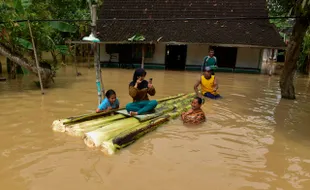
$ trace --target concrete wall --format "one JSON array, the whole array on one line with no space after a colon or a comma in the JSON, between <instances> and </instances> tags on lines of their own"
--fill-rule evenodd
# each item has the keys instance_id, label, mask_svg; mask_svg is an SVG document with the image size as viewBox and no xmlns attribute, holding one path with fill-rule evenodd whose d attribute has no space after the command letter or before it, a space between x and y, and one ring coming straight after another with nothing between
<instances>
[{"instance_id":1,"label":"concrete wall","mask_svg":"<svg viewBox=\"0 0 310 190\"><path fill-rule=\"evenodd\" d=\"M261 49L257 48L238 48L237 59L236 67L243 68L253 68L255 69L260 68L262 60L262 54ZM187 47L187 54L186 65L201 65L202 62L204 57L208 55L209 47L209 45L203 44L189 44ZM166 44L156 44L155 47L155 51L153 57L154 58L146 58L145 60L145 64L165 64L166 46ZM100 60L101 62L105 62L109 61L110 56L106 53L105 45L101 43L100 48ZM117 57L111 61L113 62L118 62L118 54L113 54Z\"/></svg>"},{"instance_id":2,"label":"concrete wall","mask_svg":"<svg viewBox=\"0 0 310 190\"><path fill-rule=\"evenodd\" d=\"M275 60L277 59L277 55L278 51L276 48L274 51L274 55L272 58L272 49L264 49L263 52L263 56L262 60L265 61L271 60Z\"/></svg>"},{"instance_id":3,"label":"concrete wall","mask_svg":"<svg viewBox=\"0 0 310 190\"><path fill-rule=\"evenodd\" d=\"M201 44L189 44L187 48L187 58L186 65L201 65L203 61L204 57L208 55L209 47L209 45Z\"/></svg>"},{"instance_id":4,"label":"concrete wall","mask_svg":"<svg viewBox=\"0 0 310 190\"><path fill-rule=\"evenodd\" d=\"M146 63L161 64L165 64L165 59L166 49L166 45L164 44L156 44L155 47L155 51L152 58L149 58L145 59L145 63L148 64Z\"/></svg>"},{"instance_id":5,"label":"concrete wall","mask_svg":"<svg viewBox=\"0 0 310 190\"><path fill-rule=\"evenodd\" d=\"M100 44L100 62L108 62L110 58L110 55L106 53L106 49L104 44ZM118 56L119 56L118 52L117 54L112 54L116 57L110 61L114 62L118 62L119 60Z\"/></svg>"},{"instance_id":6,"label":"concrete wall","mask_svg":"<svg viewBox=\"0 0 310 190\"><path fill-rule=\"evenodd\" d=\"M165 48L166 48L165 44L156 44L155 47L155 51L153 57L154 58L146 58L145 61L146 65L147 63L160 64L164 64L165 62ZM100 61L103 62L108 62L110 58L109 54L106 53L106 49L104 44L101 44L100 47ZM117 58L112 59L112 62L118 62L119 60L118 56L120 55L116 53L117 54L112 54Z\"/></svg>"},{"instance_id":7,"label":"concrete wall","mask_svg":"<svg viewBox=\"0 0 310 190\"><path fill-rule=\"evenodd\" d=\"M261 62L261 49L255 48L245 48L241 47L243 48L238 48L236 66L238 68L256 68L254 69L260 68Z\"/></svg>"}]
</instances>

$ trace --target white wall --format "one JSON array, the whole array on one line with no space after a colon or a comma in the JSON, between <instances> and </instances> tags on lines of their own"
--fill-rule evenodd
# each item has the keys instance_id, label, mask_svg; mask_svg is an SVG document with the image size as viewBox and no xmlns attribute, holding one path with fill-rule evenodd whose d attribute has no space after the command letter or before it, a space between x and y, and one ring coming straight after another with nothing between
<instances>
[{"instance_id":1,"label":"white wall","mask_svg":"<svg viewBox=\"0 0 310 190\"><path fill-rule=\"evenodd\" d=\"M186 65L201 65L205 56L207 56L209 51L209 45L203 44L189 44L187 48L187 58Z\"/></svg>"},{"instance_id":2,"label":"white wall","mask_svg":"<svg viewBox=\"0 0 310 190\"><path fill-rule=\"evenodd\" d=\"M253 68L260 68L261 64L261 49L257 48L238 48L237 60L236 67ZM209 45L203 44L189 44L187 48L187 56L186 65L199 65L203 62L203 58L208 55L209 47ZM145 59L145 63L165 64L166 44L156 44L155 47L155 51L153 57L154 58L149 58ZM100 61L109 61L110 56L106 53L104 44L100 44ZM118 54L114 54L117 55L117 59L113 59L113 62L118 62Z\"/></svg>"},{"instance_id":3,"label":"white wall","mask_svg":"<svg viewBox=\"0 0 310 190\"><path fill-rule=\"evenodd\" d=\"M236 63L236 67L243 68L259 68L260 66L260 61L261 53L260 49L256 48L238 48L237 59Z\"/></svg>"},{"instance_id":4,"label":"white wall","mask_svg":"<svg viewBox=\"0 0 310 190\"><path fill-rule=\"evenodd\" d=\"M145 63L150 63L161 64L165 64L165 59L166 49L166 45L164 44L156 44L155 47L155 51L152 58L147 58L145 59Z\"/></svg>"},{"instance_id":5,"label":"white wall","mask_svg":"<svg viewBox=\"0 0 310 190\"><path fill-rule=\"evenodd\" d=\"M156 44L155 47L155 51L153 57L154 58L147 58L145 59L145 63L150 63L165 64L165 44ZM109 54L106 53L106 49L104 44L101 44L100 47L100 62L109 61L110 57ZM119 54L115 53L117 54L112 54L116 56L117 57L113 59L112 62L118 62L119 60Z\"/></svg>"},{"instance_id":6,"label":"white wall","mask_svg":"<svg viewBox=\"0 0 310 190\"><path fill-rule=\"evenodd\" d=\"M267 61L268 59L271 60L276 60L277 59L277 55L278 51L276 48L274 51L274 55L272 59L271 55L272 57L272 49L264 49L263 54L263 61Z\"/></svg>"},{"instance_id":7,"label":"white wall","mask_svg":"<svg viewBox=\"0 0 310 190\"><path fill-rule=\"evenodd\" d=\"M100 44L100 62L108 62L110 58L110 55L106 53L106 49L105 44ZM114 54L112 54L116 57L110 61L114 62L118 62L119 60L118 53Z\"/></svg>"}]
</instances>

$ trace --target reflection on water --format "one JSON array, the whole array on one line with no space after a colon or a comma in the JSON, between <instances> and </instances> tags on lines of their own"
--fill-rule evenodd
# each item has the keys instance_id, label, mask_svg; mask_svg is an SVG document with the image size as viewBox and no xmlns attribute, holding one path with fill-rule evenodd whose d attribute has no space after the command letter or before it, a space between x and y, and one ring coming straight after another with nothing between
<instances>
[{"instance_id":1,"label":"reflection on water","mask_svg":"<svg viewBox=\"0 0 310 190\"><path fill-rule=\"evenodd\" d=\"M309 78L299 77L297 81L297 101L280 100L277 77L254 75L217 73L221 92L225 99L215 101L209 99L203 107L208 119L207 123L200 127L185 127L180 120L176 120L147 135L131 146L110 157L105 156L100 152L87 149L81 139L53 132L49 127L53 120L92 111L96 108L97 100L94 71L82 68L78 69L83 75L75 78L75 70L69 67L61 70L52 89L48 89L46 96L41 96L39 91L34 86L32 76L18 78L0 84L0 128L0 185L8 190L41 189L51 190L84 189L127 189L131 190L158 189L203 189L231 189L310 189L310 156L309 123L310 101ZM155 99L180 93L192 92L194 83L198 77L198 73L149 70L147 78L152 76L157 92ZM128 86L133 70L103 69L104 88L116 90L122 106L131 100L128 94Z\"/></svg>"}]
</instances>

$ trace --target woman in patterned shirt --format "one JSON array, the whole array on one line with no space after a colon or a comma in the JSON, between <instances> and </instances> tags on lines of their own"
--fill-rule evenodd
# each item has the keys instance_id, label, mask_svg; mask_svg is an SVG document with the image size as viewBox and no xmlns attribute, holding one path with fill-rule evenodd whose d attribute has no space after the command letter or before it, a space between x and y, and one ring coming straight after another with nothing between
<instances>
[{"instance_id":1,"label":"woman in patterned shirt","mask_svg":"<svg viewBox=\"0 0 310 190\"><path fill-rule=\"evenodd\" d=\"M206 119L205 114L201 108L201 106L203 101L200 97L196 97L192 102L191 105L192 107L193 108L188 111L183 113L182 114L181 116L184 123L187 124L200 124L206 121Z\"/></svg>"}]
</instances>

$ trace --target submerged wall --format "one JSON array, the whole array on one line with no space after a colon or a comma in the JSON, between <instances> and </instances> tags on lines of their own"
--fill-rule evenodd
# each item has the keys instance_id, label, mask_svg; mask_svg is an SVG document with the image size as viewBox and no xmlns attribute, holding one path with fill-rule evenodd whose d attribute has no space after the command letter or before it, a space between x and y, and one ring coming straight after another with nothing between
<instances>
[{"instance_id":1,"label":"submerged wall","mask_svg":"<svg viewBox=\"0 0 310 190\"><path fill-rule=\"evenodd\" d=\"M208 55L209 49L209 45L205 44L189 44L187 47L187 56L186 65L195 65L200 66L202 64L204 57L206 57Z\"/></svg>"},{"instance_id":2,"label":"submerged wall","mask_svg":"<svg viewBox=\"0 0 310 190\"><path fill-rule=\"evenodd\" d=\"M165 59L166 49L166 45L164 44L156 44L155 47L155 51L152 58L146 58L145 61L146 64L150 63L153 64L165 64Z\"/></svg>"},{"instance_id":3,"label":"submerged wall","mask_svg":"<svg viewBox=\"0 0 310 190\"><path fill-rule=\"evenodd\" d=\"M106 48L105 44L100 44L99 50L100 54L100 62L108 62L110 59L110 55L106 53ZM118 54L112 54L115 56L113 60L110 61L114 62L118 62L119 61Z\"/></svg>"},{"instance_id":4,"label":"submerged wall","mask_svg":"<svg viewBox=\"0 0 310 190\"><path fill-rule=\"evenodd\" d=\"M255 69L259 69L261 64L261 49L257 48L249 48L239 47L237 53L236 68L246 68Z\"/></svg>"},{"instance_id":5,"label":"submerged wall","mask_svg":"<svg viewBox=\"0 0 310 190\"><path fill-rule=\"evenodd\" d=\"M239 47L237 53L236 68L260 70L263 59L262 58L263 50L259 48ZM207 56L209 49L209 45L205 44L188 44L187 47L186 65L186 69L191 70L199 70L205 56ZM152 58L145 58L145 66L156 65L160 67L160 68L164 69L166 52L166 44L159 43L155 45L155 51ZM111 56L106 53L106 49L104 44L100 44L100 62L108 62ZM112 54L116 57L110 61L119 63L118 54ZM232 72L232 69L228 70ZM135 63L138 64L140 63Z\"/></svg>"}]
</instances>

